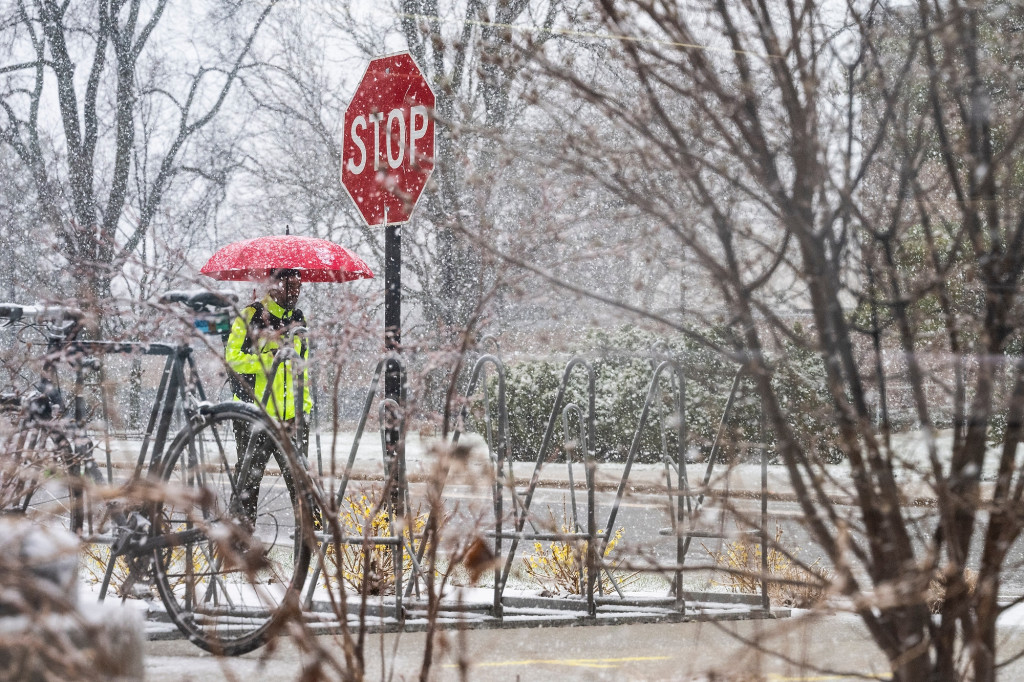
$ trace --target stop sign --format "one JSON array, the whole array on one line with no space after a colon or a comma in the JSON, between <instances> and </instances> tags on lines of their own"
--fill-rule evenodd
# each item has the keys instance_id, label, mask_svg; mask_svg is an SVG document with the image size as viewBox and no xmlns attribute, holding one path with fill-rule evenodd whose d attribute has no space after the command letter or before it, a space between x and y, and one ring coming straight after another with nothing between
<instances>
[{"instance_id":1,"label":"stop sign","mask_svg":"<svg viewBox=\"0 0 1024 682\"><path fill-rule=\"evenodd\" d=\"M404 52L371 61L345 113L341 176L342 184L368 225L397 224L407 222L434 166L435 133L433 115L435 96L411 54Z\"/></svg>"}]
</instances>

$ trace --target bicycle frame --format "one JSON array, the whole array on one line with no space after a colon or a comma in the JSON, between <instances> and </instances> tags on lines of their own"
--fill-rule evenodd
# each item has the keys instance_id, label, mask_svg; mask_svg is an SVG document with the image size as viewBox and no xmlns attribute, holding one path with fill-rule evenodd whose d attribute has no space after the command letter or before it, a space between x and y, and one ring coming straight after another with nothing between
<instances>
[{"instance_id":1,"label":"bicycle frame","mask_svg":"<svg viewBox=\"0 0 1024 682\"><path fill-rule=\"evenodd\" d=\"M73 341L61 349L64 359L78 355L91 358L105 355L128 354L163 356L165 360L156 396L143 435L143 441L131 479L135 480L143 474L159 471L170 431L174 411L179 399L184 403L193 395L201 402L207 399L190 346L182 344L96 341ZM40 385L50 388L51 400L62 407L66 404L55 382L57 360L49 353L44 366ZM73 421L78 428L83 426L83 398L81 394L83 364L72 361L76 371ZM111 454L107 451L107 483L113 483ZM190 370L191 379L186 377L185 366Z\"/></svg>"}]
</instances>

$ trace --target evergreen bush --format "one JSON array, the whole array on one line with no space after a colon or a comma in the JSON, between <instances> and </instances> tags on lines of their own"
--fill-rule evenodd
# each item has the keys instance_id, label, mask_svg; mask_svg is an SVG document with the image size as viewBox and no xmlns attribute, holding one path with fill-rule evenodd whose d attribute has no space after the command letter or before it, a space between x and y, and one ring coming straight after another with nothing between
<instances>
[{"instance_id":1,"label":"evergreen bush","mask_svg":"<svg viewBox=\"0 0 1024 682\"><path fill-rule=\"evenodd\" d=\"M598 461L624 461L634 438L655 368L663 358L673 358L685 372L687 448L687 459L704 461L710 455L737 368L715 352L681 336L665 339L629 326L610 331L593 331L580 343L594 350L583 356L594 369L596 426L594 449ZM519 461L536 461L567 363L559 358L509 362L505 371L512 457ZM776 358L779 397L798 433L819 457L835 462L840 456L820 359L811 352L787 349ZM742 381L726 427L719 456L719 462L747 461L759 456L759 402L749 381ZM660 462L665 451L674 459L678 443L672 405L677 385L675 372L664 371L659 379L660 390L641 435L636 462ZM571 372L562 405L576 403L585 419L587 404L587 372L580 366ZM555 418L551 442L545 454L546 461L564 461L565 438L561 411ZM578 418L570 418L570 441L576 441L581 429ZM774 439L771 433L765 435L769 457L774 458ZM492 400L497 393L493 378L489 387Z\"/></svg>"}]
</instances>

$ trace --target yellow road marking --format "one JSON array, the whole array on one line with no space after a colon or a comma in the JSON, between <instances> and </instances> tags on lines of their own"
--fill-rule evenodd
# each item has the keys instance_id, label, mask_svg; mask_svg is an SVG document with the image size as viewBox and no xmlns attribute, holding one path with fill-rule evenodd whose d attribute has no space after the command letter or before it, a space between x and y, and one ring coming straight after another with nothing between
<instances>
[{"instance_id":1,"label":"yellow road marking","mask_svg":"<svg viewBox=\"0 0 1024 682\"><path fill-rule=\"evenodd\" d=\"M670 660L668 656L652 656L646 657L597 658L589 659L531 659L474 663L470 664L473 668L496 667L504 667L528 665L554 665L590 668L616 668L623 663ZM444 666L450 668L457 667L454 663Z\"/></svg>"},{"instance_id":2,"label":"yellow road marking","mask_svg":"<svg viewBox=\"0 0 1024 682\"><path fill-rule=\"evenodd\" d=\"M505 667L532 665L550 665L602 669L618 668L623 663L658 661L670 660L668 656L648 656L644 657L633 657L577 659L531 659L483 662L469 664L472 668ZM775 682L838 682L843 680L868 679L890 680L892 675L888 673L876 674L862 674L854 677L837 675L799 676L787 676L774 673L769 673L766 678ZM445 668L456 668L457 664L446 664Z\"/></svg>"},{"instance_id":3,"label":"yellow road marking","mask_svg":"<svg viewBox=\"0 0 1024 682\"><path fill-rule=\"evenodd\" d=\"M852 677L848 675L818 675L810 676L804 675L792 676L780 675L776 673L769 673L767 678L773 682L839 682L842 680L891 680L893 676L889 673L865 673Z\"/></svg>"}]
</instances>

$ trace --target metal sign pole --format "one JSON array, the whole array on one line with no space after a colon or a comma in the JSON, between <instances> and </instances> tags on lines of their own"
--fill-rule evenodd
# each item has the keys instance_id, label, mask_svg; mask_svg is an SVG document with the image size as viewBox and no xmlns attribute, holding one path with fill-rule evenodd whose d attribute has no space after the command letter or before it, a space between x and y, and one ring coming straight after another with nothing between
<instances>
[{"instance_id":1,"label":"metal sign pole","mask_svg":"<svg viewBox=\"0 0 1024 682\"><path fill-rule=\"evenodd\" d=\"M401 328L401 225L386 225L385 246L385 348L389 355L386 366L384 386L385 398L393 400L404 410L404 380L401 362L395 356L400 352ZM398 422L402 415L393 415L394 419L387 432L387 445L393 457L399 440Z\"/></svg>"},{"instance_id":2,"label":"metal sign pole","mask_svg":"<svg viewBox=\"0 0 1024 682\"><path fill-rule=\"evenodd\" d=\"M384 215L385 231L385 348L389 356L387 360L384 379L385 398L395 401L400 407L404 408L402 365L395 355L400 352L401 331L401 224L388 224L388 211L385 205ZM399 438L398 426L400 415L394 414L386 434L386 442L389 457L395 457Z\"/></svg>"},{"instance_id":3,"label":"metal sign pole","mask_svg":"<svg viewBox=\"0 0 1024 682\"><path fill-rule=\"evenodd\" d=\"M405 495L404 449L400 443L401 435L400 425L405 407L403 367L395 355L400 352L401 330L401 224L388 224L386 205L384 215L385 231L385 347L389 355L385 371L385 398L397 402L398 410L389 409L387 428L385 434L386 457L391 479L389 507L392 534L402 537L401 522L405 513L403 502ZM404 621L404 610L402 606L403 547L401 543L392 548L396 590L395 617L400 623Z\"/></svg>"},{"instance_id":4,"label":"metal sign pole","mask_svg":"<svg viewBox=\"0 0 1024 682\"><path fill-rule=\"evenodd\" d=\"M385 208L384 220L386 233L385 238L385 348L390 353L399 353L401 335L401 224L387 224L387 209ZM391 357L388 362L385 378L385 397L392 399L401 404L402 393L401 366L395 358Z\"/></svg>"},{"instance_id":5,"label":"metal sign pole","mask_svg":"<svg viewBox=\"0 0 1024 682\"><path fill-rule=\"evenodd\" d=\"M399 354L401 349L401 224L410 220L411 213L432 172L435 141L433 112L436 98L422 71L408 51L371 60L345 112L344 123L345 139L342 145L341 183L367 225L385 227L384 257L385 285L384 315L386 360L384 367L384 392L388 407L384 435L387 463L397 475L392 489L391 508L401 518L405 512L407 487L402 429L406 399L406 379ZM396 545L396 575L401 577L403 550ZM401 619L401 584L396 580L396 608ZM388 214L388 202L396 208Z\"/></svg>"}]
</instances>

